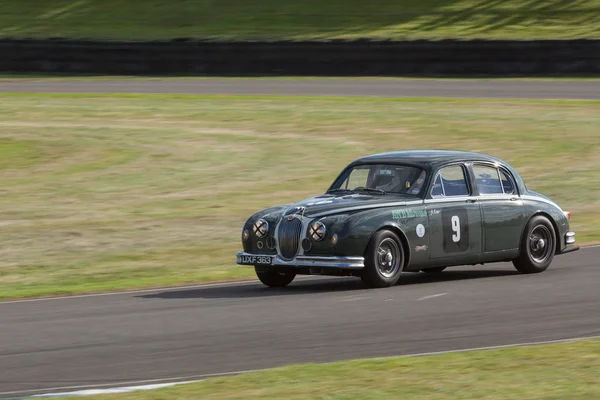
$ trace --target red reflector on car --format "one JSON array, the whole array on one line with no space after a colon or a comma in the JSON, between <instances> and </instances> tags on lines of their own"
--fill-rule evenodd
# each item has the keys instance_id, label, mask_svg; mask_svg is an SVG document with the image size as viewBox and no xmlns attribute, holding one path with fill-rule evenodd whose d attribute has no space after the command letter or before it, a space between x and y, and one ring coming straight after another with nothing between
<instances>
[{"instance_id":1,"label":"red reflector on car","mask_svg":"<svg viewBox=\"0 0 600 400\"><path fill-rule=\"evenodd\" d=\"M568 218L566 219L570 220L571 214L570 212L566 211L565 210L564 215Z\"/></svg>"}]
</instances>

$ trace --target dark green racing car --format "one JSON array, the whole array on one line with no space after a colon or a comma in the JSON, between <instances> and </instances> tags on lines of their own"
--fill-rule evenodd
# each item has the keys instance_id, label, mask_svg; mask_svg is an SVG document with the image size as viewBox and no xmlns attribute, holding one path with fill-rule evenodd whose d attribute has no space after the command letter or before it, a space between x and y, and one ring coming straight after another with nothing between
<instances>
[{"instance_id":1,"label":"dark green racing car","mask_svg":"<svg viewBox=\"0 0 600 400\"><path fill-rule=\"evenodd\" d=\"M254 266L258 278L267 286L280 287L288 285L298 274L350 276L360 277L370 287L394 286L403 271L420 271L438 273L451 266L511 261L521 273L538 273L547 269L556 255L576 250L575 237L569 226L570 213L561 209L554 201L538 193L528 190L519 174L507 163L494 157L478 153L435 150L410 150L375 154L351 162L335 180L326 193L296 203L276 206L259 211L248 219L242 230L243 251L237 254L237 264Z\"/></svg>"}]
</instances>

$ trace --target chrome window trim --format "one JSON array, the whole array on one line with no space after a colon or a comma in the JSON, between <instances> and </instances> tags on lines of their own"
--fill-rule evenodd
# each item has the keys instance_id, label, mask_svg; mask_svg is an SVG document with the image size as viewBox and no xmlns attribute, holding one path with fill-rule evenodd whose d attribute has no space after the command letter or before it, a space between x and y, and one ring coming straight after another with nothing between
<instances>
[{"instance_id":1,"label":"chrome window trim","mask_svg":"<svg viewBox=\"0 0 600 400\"><path fill-rule=\"evenodd\" d=\"M471 185L467 174L468 170L464 162L458 162L456 163L450 164L442 166L437 172L432 182L431 187L428 192L428 196L432 199L443 199L445 200L450 199L454 199L458 197L464 197L464 195L448 196L445 193L443 178L441 178L441 173L443 169L454 167L459 167L462 169L464 181L467 188L469 198L473 196L473 189ZM439 176L442 187L443 195L433 195L432 192L434 188L436 180Z\"/></svg>"},{"instance_id":2,"label":"chrome window trim","mask_svg":"<svg viewBox=\"0 0 600 400\"><path fill-rule=\"evenodd\" d=\"M472 200L477 196L448 196L450 197L439 198L427 199L423 202L426 204L444 203L455 202L465 202L468 200Z\"/></svg>"},{"instance_id":3,"label":"chrome window trim","mask_svg":"<svg viewBox=\"0 0 600 400\"><path fill-rule=\"evenodd\" d=\"M517 199L522 199L518 196L513 194L492 194L488 195L481 195L478 197L482 200L505 200L514 198Z\"/></svg>"},{"instance_id":4,"label":"chrome window trim","mask_svg":"<svg viewBox=\"0 0 600 400\"><path fill-rule=\"evenodd\" d=\"M478 165L484 168L490 168L495 169L499 182L500 186L502 190L502 194L506 194L503 187L499 169L500 166L493 163L486 164L479 162L473 162L472 166L473 170L475 184L477 185L477 178L475 175L475 169ZM479 186L477 186L478 196L485 196L486 199L492 196L497 196L501 194L497 193L481 193Z\"/></svg>"},{"instance_id":5,"label":"chrome window trim","mask_svg":"<svg viewBox=\"0 0 600 400\"><path fill-rule=\"evenodd\" d=\"M514 190L514 193L508 195L516 196L521 198L521 194L518 184L517 186L517 181L512 173L501 163L482 160L471 161L471 167L474 175L474 168L477 164L490 167L495 168L499 171L501 170L505 172L512 182ZM479 192L479 187L477 191L479 196L488 196ZM505 194L504 188L502 184L502 189ZM501 176L499 181L502 181ZM477 183L474 181L475 185ZM472 177L475 178L475 176Z\"/></svg>"}]
</instances>

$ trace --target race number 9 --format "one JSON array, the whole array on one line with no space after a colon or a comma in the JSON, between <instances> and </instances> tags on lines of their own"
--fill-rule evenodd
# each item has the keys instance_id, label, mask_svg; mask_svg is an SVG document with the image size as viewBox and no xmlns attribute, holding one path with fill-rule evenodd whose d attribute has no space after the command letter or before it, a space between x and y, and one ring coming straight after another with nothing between
<instances>
[{"instance_id":1,"label":"race number 9","mask_svg":"<svg viewBox=\"0 0 600 400\"><path fill-rule=\"evenodd\" d=\"M454 215L451 219L451 225L453 233L452 238L453 242L457 243L458 241L459 243L461 235L460 232L460 219L458 216Z\"/></svg>"},{"instance_id":2,"label":"race number 9","mask_svg":"<svg viewBox=\"0 0 600 400\"><path fill-rule=\"evenodd\" d=\"M463 207L450 207L448 208L442 209L442 239L443 251L446 253L457 253L467 251L470 245L469 224L467 209Z\"/></svg>"}]
</instances>

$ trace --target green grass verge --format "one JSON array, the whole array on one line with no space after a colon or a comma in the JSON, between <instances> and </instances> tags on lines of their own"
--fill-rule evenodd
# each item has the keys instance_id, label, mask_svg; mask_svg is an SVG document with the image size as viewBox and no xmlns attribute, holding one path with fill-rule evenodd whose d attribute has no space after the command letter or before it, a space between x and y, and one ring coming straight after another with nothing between
<instances>
[{"instance_id":1,"label":"green grass verge","mask_svg":"<svg viewBox=\"0 0 600 400\"><path fill-rule=\"evenodd\" d=\"M135 400L242 399L246 400L305 399L373 400L377 399L446 400L460 399L519 400L597 400L600 396L600 386L597 381L600 374L600 340L586 340L575 342L425 356L358 360L332 363L293 366L223 378L211 378L199 383L187 384L151 391L143 391L112 395L92 396L93 400L115 400L122 399Z\"/></svg>"},{"instance_id":2,"label":"green grass verge","mask_svg":"<svg viewBox=\"0 0 600 400\"><path fill-rule=\"evenodd\" d=\"M170 285L254 277L253 270L235 265L243 222L252 212L271 205L292 202L323 192L347 163L364 154L406 148L451 148L487 152L505 159L519 169L529 187L553 198L573 214L572 223L580 244L600 242L600 145L600 101L528 101L453 99L401 99L259 96L29 94L0 94L0 158L2 247L0 251L0 298L8 298Z\"/></svg>"},{"instance_id":3,"label":"green grass verge","mask_svg":"<svg viewBox=\"0 0 600 400\"><path fill-rule=\"evenodd\" d=\"M282 0L267 0L252 2L242 0L196 1L172 0L168 2L157 0L4 0L0 17L0 37L54 37L132 40L165 39L181 37L231 39L292 39L359 38L428 39L455 38L535 39L600 38L600 0L544 0L404 0L400 1L374 0L368 2L355 0L306 0L302 1Z\"/></svg>"}]
</instances>

